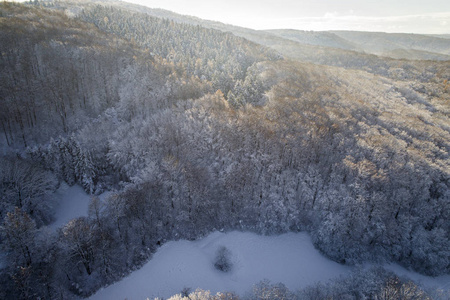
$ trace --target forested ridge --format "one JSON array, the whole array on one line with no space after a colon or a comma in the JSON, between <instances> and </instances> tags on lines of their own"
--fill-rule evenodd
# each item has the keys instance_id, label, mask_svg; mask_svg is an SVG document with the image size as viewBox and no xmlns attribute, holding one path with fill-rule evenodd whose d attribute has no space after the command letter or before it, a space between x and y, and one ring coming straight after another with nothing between
<instances>
[{"instance_id":1,"label":"forested ridge","mask_svg":"<svg viewBox=\"0 0 450 300\"><path fill-rule=\"evenodd\" d=\"M267 234L276 234L290 231L308 231L318 249L337 262L351 264L388 261L396 262L427 275L450 274L450 120L450 62L397 60L365 55L360 66L348 68L347 60L326 66L301 61L301 53L292 61L274 50L228 33L151 16L105 2L100 5L83 2L46 1L35 5L0 3L0 148L0 186L1 248L6 260L0 271L0 299L38 298L51 299L85 297L107 284L116 281L145 262L162 242L181 238L195 239L215 230L244 230ZM55 217L50 197L62 181L80 185L93 195L88 217L74 219L55 233L46 229ZM100 201L96 195L105 190L115 191L104 201ZM320 60L327 54L316 53Z\"/></svg>"}]
</instances>

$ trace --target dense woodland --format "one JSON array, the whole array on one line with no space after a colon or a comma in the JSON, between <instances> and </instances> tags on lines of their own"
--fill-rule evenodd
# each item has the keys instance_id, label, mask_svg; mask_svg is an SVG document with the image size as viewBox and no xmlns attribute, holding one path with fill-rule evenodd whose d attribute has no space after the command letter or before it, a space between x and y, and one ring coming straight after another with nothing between
<instances>
[{"instance_id":1,"label":"dense woodland","mask_svg":"<svg viewBox=\"0 0 450 300\"><path fill-rule=\"evenodd\" d=\"M291 58L283 53L226 32L148 15L108 3L104 5L57 1L29 5L0 3L0 155L0 244L6 260L0 271L0 299L62 299L88 296L102 286L119 279L145 262L162 242L181 238L195 239L217 229L254 231L263 234L276 234L291 231L309 231L318 249L337 262L351 264L372 261L393 261L427 275L450 274L450 62L397 60L339 51L340 61L329 63L337 49L316 53L317 61L302 60L302 52ZM54 217L51 195L62 181L83 186L92 196L88 217L74 219L55 233L47 229ZM314 287L300 295L305 299L335 295L338 284L334 287ZM377 287L388 286L389 276L378 270L364 275L381 278ZM113 189L113 194L103 202L94 195ZM347 281L347 289L357 289ZM393 287L408 283L396 281Z\"/></svg>"}]
</instances>

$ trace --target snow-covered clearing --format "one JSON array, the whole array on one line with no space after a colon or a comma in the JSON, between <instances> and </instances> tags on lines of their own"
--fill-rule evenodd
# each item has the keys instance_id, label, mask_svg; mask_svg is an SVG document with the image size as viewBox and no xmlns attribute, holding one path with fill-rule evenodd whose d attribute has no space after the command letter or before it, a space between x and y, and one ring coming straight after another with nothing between
<instances>
[{"instance_id":1,"label":"snow-covered clearing","mask_svg":"<svg viewBox=\"0 0 450 300\"><path fill-rule=\"evenodd\" d=\"M66 182L62 182L60 187L53 195L55 202L55 221L48 225L48 228L55 230L58 228L62 227L66 224L71 220L78 217L87 216L88 214L88 207L92 196L86 193L81 186L77 185L69 186ZM98 197L103 201L111 192L105 192Z\"/></svg>"},{"instance_id":2,"label":"snow-covered clearing","mask_svg":"<svg viewBox=\"0 0 450 300\"><path fill-rule=\"evenodd\" d=\"M253 285L262 280L267 279L274 283L282 282L289 288L294 290L314 283L318 281L323 281L350 273L351 268L336 263L322 256L314 247L309 236L305 233L290 233L277 236L261 236L251 233L235 232L225 233L215 232L198 241L187 241L183 240L168 242L159 249L148 263L122 280L96 293L89 299L124 299L133 300L160 297L167 297L181 292L186 287L193 289L200 288L214 292L223 291L233 291L242 295L251 289ZM226 273L218 270L213 266L217 250L222 246L228 248L231 253L231 261L233 265L230 271Z\"/></svg>"},{"instance_id":3,"label":"snow-covered clearing","mask_svg":"<svg viewBox=\"0 0 450 300\"><path fill-rule=\"evenodd\" d=\"M179 240L166 243L156 252L150 261L141 268L122 280L99 291L90 298L91 300L116 299L141 300L158 297L166 298L179 293L185 288L190 288L193 292L197 287L215 293L221 291L233 291L240 295L244 295L252 289L253 285L267 278L272 283L284 283L289 289L294 290L302 288L320 281L325 282L333 278L350 274L353 268L336 263L322 256L314 247L308 234L304 233L289 233L277 236L261 236L253 233L237 232L224 233L215 232L204 238L196 241ZM444 287L450 283L450 275L434 278L428 277L408 271L396 265L386 265L387 268L402 276L407 276L428 286ZM223 246L227 247L231 253L232 270L227 273L217 270L214 265L217 250Z\"/></svg>"}]
</instances>

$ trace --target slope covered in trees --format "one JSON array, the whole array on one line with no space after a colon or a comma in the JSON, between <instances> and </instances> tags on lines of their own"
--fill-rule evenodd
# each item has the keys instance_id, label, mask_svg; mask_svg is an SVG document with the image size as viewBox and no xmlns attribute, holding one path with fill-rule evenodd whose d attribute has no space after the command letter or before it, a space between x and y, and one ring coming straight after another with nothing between
<instances>
[{"instance_id":1,"label":"slope covered in trees","mask_svg":"<svg viewBox=\"0 0 450 300\"><path fill-rule=\"evenodd\" d=\"M2 156L0 172L1 244L7 255L0 277L2 298L63 298L89 295L103 285L116 280L148 259L156 247L165 241L180 238L194 239L217 229L254 231L267 234L306 230L311 233L316 247L335 261L352 264L367 261L395 261L429 275L448 274L450 270L450 248L449 133L450 69L448 62L438 62L396 60L364 55L337 61L335 55L324 48L322 56L340 68L289 60L262 46L228 33L154 17L108 3L99 6L83 2L45 2L47 7L4 3L0 5L1 94ZM87 217L73 220L57 233L47 232L44 225L51 222L52 210L47 197L62 181L79 184L94 195L108 188L116 191L103 202L94 196Z\"/></svg>"}]
</instances>

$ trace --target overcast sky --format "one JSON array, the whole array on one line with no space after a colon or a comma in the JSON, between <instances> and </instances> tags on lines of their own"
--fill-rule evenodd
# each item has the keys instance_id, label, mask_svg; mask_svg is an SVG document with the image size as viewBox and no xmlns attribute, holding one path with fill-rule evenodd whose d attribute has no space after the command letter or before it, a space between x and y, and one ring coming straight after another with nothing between
<instances>
[{"instance_id":1,"label":"overcast sky","mask_svg":"<svg viewBox=\"0 0 450 300\"><path fill-rule=\"evenodd\" d=\"M161 8L187 15L196 16L202 18L255 29L266 29L289 28L304 30L351 30L437 34L442 33L450 33L450 0L363 0L341 0L337 1L331 0L127 0L154 8Z\"/></svg>"}]
</instances>

